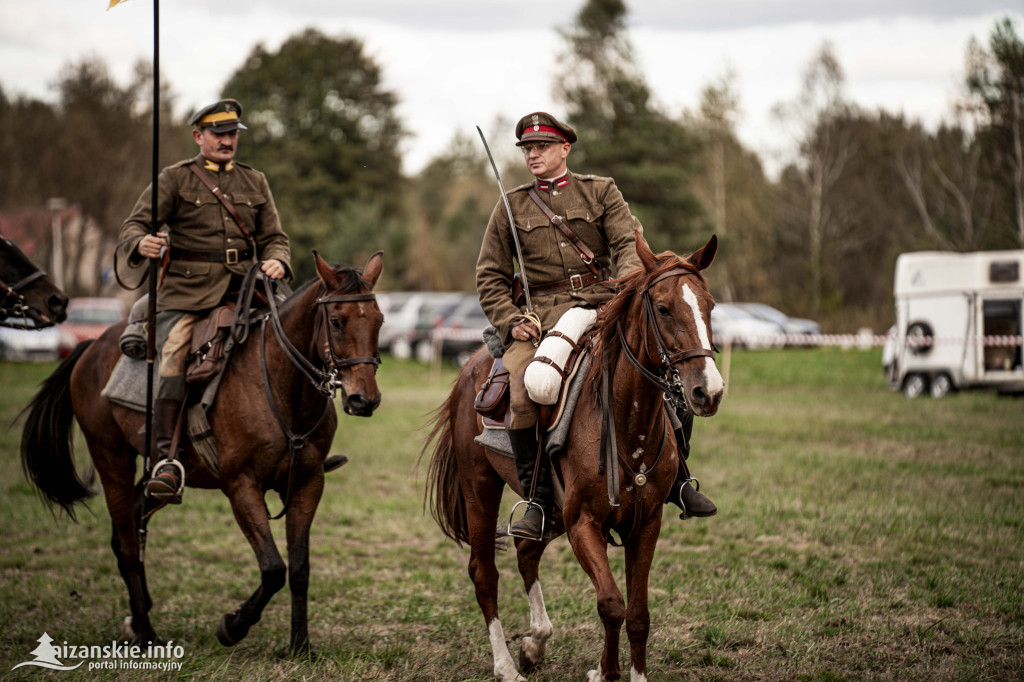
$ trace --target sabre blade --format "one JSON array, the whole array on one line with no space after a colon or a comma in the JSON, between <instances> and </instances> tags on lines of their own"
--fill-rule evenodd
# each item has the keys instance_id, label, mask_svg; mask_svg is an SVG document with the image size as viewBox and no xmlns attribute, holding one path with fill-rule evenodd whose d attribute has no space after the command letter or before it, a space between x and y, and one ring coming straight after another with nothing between
<instances>
[{"instance_id":1,"label":"sabre blade","mask_svg":"<svg viewBox=\"0 0 1024 682\"><path fill-rule=\"evenodd\" d=\"M520 274L522 278L526 302L527 312L532 314L533 310L532 303L521 246L519 240L518 235L510 205L498 169L483 132L479 126L476 126L496 178L509 220L510 230L512 234L517 256L520 266Z\"/></svg>"}]
</instances>

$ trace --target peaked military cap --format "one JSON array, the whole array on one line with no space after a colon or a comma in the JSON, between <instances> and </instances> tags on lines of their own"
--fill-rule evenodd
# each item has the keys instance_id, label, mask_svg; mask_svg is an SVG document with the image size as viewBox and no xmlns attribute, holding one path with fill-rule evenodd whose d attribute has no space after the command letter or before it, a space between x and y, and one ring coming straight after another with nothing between
<instances>
[{"instance_id":1,"label":"peaked military cap","mask_svg":"<svg viewBox=\"0 0 1024 682\"><path fill-rule=\"evenodd\" d=\"M517 147L533 141L547 141L575 143L577 140L577 136L573 128L545 112L536 112L523 117L516 126Z\"/></svg>"},{"instance_id":2,"label":"peaked military cap","mask_svg":"<svg viewBox=\"0 0 1024 682\"><path fill-rule=\"evenodd\" d=\"M242 108L239 102L233 99L224 99L203 108L192 115L188 122L189 125L202 129L207 129L217 133L224 133L239 129L248 129L241 122Z\"/></svg>"}]
</instances>

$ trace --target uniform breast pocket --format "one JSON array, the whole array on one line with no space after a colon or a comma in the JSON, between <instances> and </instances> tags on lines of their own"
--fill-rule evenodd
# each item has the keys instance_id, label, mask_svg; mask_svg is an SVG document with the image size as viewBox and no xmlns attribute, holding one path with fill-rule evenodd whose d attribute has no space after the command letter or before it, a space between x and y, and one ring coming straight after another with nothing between
<instances>
[{"instance_id":1,"label":"uniform breast pocket","mask_svg":"<svg viewBox=\"0 0 1024 682\"><path fill-rule=\"evenodd\" d=\"M246 229L251 230L255 229L256 221L256 217L267 202L266 197L258 192L234 192L231 196L231 201L236 211L245 223Z\"/></svg>"},{"instance_id":2,"label":"uniform breast pocket","mask_svg":"<svg viewBox=\"0 0 1024 682\"><path fill-rule=\"evenodd\" d=\"M589 246L596 252L604 244L603 225L604 206L600 204L591 204L584 206L574 207L567 210L565 216L567 225Z\"/></svg>"},{"instance_id":3,"label":"uniform breast pocket","mask_svg":"<svg viewBox=\"0 0 1024 682\"><path fill-rule=\"evenodd\" d=\"M552 246L550 233L545 228L551 224L545 215L538 213L536 214L528 214L516 217L516 224L519 240L525 253L535 252L546 253Z\"/></svg>"}]
</instances>

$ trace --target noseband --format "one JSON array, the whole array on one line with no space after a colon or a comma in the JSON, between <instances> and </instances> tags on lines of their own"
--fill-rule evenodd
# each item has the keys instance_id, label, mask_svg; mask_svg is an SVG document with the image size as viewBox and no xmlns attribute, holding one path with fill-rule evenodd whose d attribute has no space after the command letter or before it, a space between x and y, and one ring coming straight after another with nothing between
<instances>
[{"instance_id":1,"label":"noseband","mask_svg":"<svg viewBox=\"0 0 1024 682\"><path fill-rule=\"evenodd\" d=\"M8 285L0 280L0 292L2 296L0 300L0 320L12 316L19 316L24 317L30 306L26 305L24 295L19 291L32 283L46 276L46 272L37 270L12 285ZM8 325L17 328L32 328L27 325Z\"/></svg>"},{"instance_id":2,"label":"noseband","mask_svg":"<svg viewBox=\"0 0 1024 682\"><path fill-rule=\"evenodd\" d=\"M317 299L316 334L322 326L324 331L323 352L321 357L325 364L332 389L337 387L340 383L337 379L337 372L339 368L362 364L373 364L375 372L381 363L379 353L373 356L346 358L339 359L335 354L330 339L330 332L326 319L325 306L330 303L338 303L368 301L376 301L376 296L372 293L362 294L340 294L321 297Z\"/></svg>"},{"instance_id":3,"label":"noseband","mask_svg":"<svg viewBox=\"0 0 1024 682\"><path fill-rule=\"evenodd\" d=\"M653 329L660 362L659 373L655 374L644 367L628 347L620 321L616 326L620 343L628 360L646 379L665 393L666 399L674 402L676 407L686 407L682 389L682 382L676 364L692 358L707 357L714 359L714 349L699 348L686 350L675 350L668 347L657 323L652 301L649 292L654 285L668 278L696 274L694 270L681 266L663 273L647 284L642 293L642 301L644 317L643 332L643 346L648 347L648 328Z\"/></svg>"}]
</instances>

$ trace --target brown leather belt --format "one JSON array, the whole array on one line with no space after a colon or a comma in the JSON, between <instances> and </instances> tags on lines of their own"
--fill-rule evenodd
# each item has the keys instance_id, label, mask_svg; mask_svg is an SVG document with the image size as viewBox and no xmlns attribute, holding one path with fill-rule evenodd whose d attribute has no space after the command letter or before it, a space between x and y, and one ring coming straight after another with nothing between
<instances>
[{"instance_id":1,"label":"brown leather belt","mask_svg":"<svg viewBox=\"0 0 1024 682\"><path fill-rule=\"evenodd\" d=\"M251 260L254 254L253 249L249 248L242 250L235 249L219 250L194 250L172 247L170 251L170 259L175 260L220 263L233 264Z\"/></svg>"},{"instance_id":2,"label":"brown leather belt","mask_svg":"<svg viewBox=\"0 0 1024 682\"><path fill-rule=\"evenodd\" d=\"M530 285L530 292L532 296L543 296L570 291L577 291L591 285L605 281L610 278L610 271L606 268L602 268L597 274L591 273L573 275L569 278L564 280L538 285Z\"/></svg>"}]
</instances>

